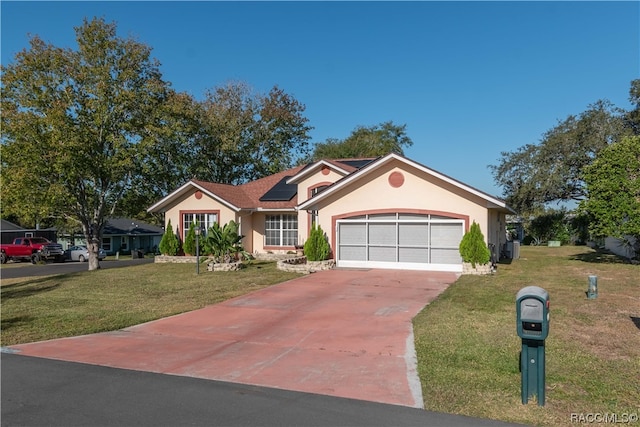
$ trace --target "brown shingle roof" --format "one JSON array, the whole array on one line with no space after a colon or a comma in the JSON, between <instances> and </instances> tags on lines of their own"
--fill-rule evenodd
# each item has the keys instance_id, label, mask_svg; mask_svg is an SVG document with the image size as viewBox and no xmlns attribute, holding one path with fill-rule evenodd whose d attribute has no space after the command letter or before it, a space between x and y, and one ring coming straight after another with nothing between
<instances>
[{"instance_id":1,"label":"brown shingle roof","mask_svg":"<svg viewBox=\"0 0 640 427\"><path fill-rule=\"evenodd\" d=\"M253 181L239 185L230 185L197 180L193 180L193 182L234 206L241 209L284 209L296 207L298 198L297 193L291 200L285 201L260 201L260 198L285 177L291 177L299 173L310 165L302 165ZM358 168L340 161L357 160L371 160L373 159L330 159L324 160L327 162L350 173L355 172Z\"/></svg>"},{"instance_id":2,"label":"brown shingle roof","mask_svg":"<svg viewBox=\"0 0 640 427\"><path fill-rule=\"evenodd\" d=\"M225 200L236 207L243 209L254 209L258 208L269 209L273 209L294 208L297 204L297 195L288 201L260 201L259 199L269 190L279 182L282 178L295 175L306 166L302 165L260 179L247 183L236 186L195 180L192 181L201 186L210 192Z\"/></svg>"}]
</instances>

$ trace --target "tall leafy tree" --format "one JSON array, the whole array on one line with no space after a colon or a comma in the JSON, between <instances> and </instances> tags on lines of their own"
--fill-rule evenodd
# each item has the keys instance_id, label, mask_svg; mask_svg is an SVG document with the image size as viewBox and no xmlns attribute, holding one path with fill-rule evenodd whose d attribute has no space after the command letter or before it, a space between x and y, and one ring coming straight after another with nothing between
<instances>
[{"instance_id":1,"label":"tall leafy tree","mask_svg":"<svg viewBox=\"0 0 640 427\"><path fill-rule=\"evenodd\" d=\"M380 124L368 127L360 126L353 130L350 136L343 140L330 138L323 143L318 143L315 148L311 156L311 160L319 160L325 158L351 158L374 157L382 156L391 153L403 155L405 147L409 147L413 145L413 141L406 135L406 125L394 125L392 121L388 121Z\"/></svg>"},{"instance_id":2,"label":"tall leafy tree","mask_svg":"<svg viewBox=\"0 0 640 427\"><path fill-rule=\"evenodd\" d=\"M583 169L593 161L601 150L632 132L625 124L624 117L626 113L607 101L598 101L578 116L571 115L544 134L540 143L536 145L530 144L511 152L502 152L498 165L490 165L495 181L502 187L508 203L521 213L528 212L549 202L562 201L579 201L584 199L586 195L583 173Z\"/></svg>"},{"instance_id":3,"label":"tall leafy tree","mask_svg":"<svg viewBox=\"0 0 640 427\"><path fill-rule=\"evenodd\" d=\"M47 43L36 36L30 39L30 47L17 54L13 63L2 68L2 170L3 202L14 207L22 217L29 217L36 222L46 217L59 216L78 222L84 233L90 250L89 270L99 268L97 254L106 218L115 210L125 191L137 183L136 159L140 151L139 142L145 137L145 129L155 117L154 112L167 98L167 85L162 79L158 62L151 58L151 48L133 39L117 37L115 24L94 18L75 28L77 49L60 48Z\"/></svg>"},{"instance_id":4,"label":"tall leafy tree","mask_svg":"<svg viewBox=\"0 0 640 427\"><path fill-rule=\"evenodd\" d=\"M118 205L118 214L152 222L162 223L163 218L145 213L148 207L180 186L193 177L198 154L197 140L201 138L202 109L199 103L190 95L169 90L165 101L152 112L153 116L144 129L138 146L139 152L133 160L140 173L140 178L124 192L122 200Z\"/></svg>"},{"instance_id":5,"label":"tall leafy tree","mask_svg":"<svg viewBox=\"0 0 640 427\"><path fill-rule=\"evenodd\" d=\"M194 165L193 172L199 179L231 184L237 184L260 178L292 167L308 154L309 131L313 128L308 125L308 120L303 114L306 107L294 98L275 85L267 95L254 92L247 84L239 82L230 82L207 92L205 99L201 104L201 131L196 140Z\"/></svg>"},{"instance_id":6,"label":"tall leafy tree","mask_svg":"<svg viewBox=\"0 0 640 427\"><path fill-rule=\"evenodd\" d=\"M632 81L630 90L629 91L629 101L633 106L632 110L629 111L625 116L625 124L630 130L633 135L640 135L640 79L635 79L637 80Z\"/></svg>"},{"instance_id":7,"label":"tall leafy tree","mask_svg":"<svg viewBox=\"0 0 640 427\"><path fill-rule=\"evenodd\" d=\"M588 197L580 205L580 210L585 213L591 218L589 230L594 237L614 236L632 243L635 237L636 254L640 254L640 136L634 136L625 138L621 141L610 146L601 151L598 157L592 164L585 168L585 179Z\"/></svg>"}]
</instances>

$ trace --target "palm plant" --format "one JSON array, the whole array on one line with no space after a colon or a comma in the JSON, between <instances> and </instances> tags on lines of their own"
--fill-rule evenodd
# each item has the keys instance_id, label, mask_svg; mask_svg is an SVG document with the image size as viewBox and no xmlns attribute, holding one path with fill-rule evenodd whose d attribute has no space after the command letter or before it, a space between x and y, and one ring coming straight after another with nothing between
<instances>
[{"instance_id":1,"label":"palm plant","mask_svg":"<svg viewBox=\"0 0 640 427\"><path fill-rule=\"evenodd\" d=\"M214 223L208 230L203 245L204 253L213 256L216 262L221 263L228 263L240 259L250 259L251 255L244 249L241 243L243 236L239 235L238 230L238 224L233 220L221 227L218 223Z\"/></svg>"}]
</instances>

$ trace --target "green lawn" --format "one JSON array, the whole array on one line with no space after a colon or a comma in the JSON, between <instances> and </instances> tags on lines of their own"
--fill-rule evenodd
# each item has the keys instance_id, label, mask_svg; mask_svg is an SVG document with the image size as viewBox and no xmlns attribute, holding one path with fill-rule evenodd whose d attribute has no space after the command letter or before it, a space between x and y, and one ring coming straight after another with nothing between
<instances>
[{"instance_id":1,"label":"green lawn","mask_svg":"<svg viewBox=\"0 0 640 427\"><path fill-rule=\"evenodd\" d=\"M520 260L500 265L496 276L463 276L414 319L416 347L426 409L538 425L570 425L572 414L616 413L620 416L626 413L640 414L640 330L633 320L640 318L640 267L621 263L614 257L600 255L585 247L522 247ZM274 263L255 262L240 272L202 272L196 277L193 264L154 264L46 277L1 280L1 345L6 345L112 330L195 309L299 276L277 270ZM527 285L541 286L549 292L551 303L551 327L547 345L546 407L521 403L518 357L520 346L515 324L515 296L518 290ZM585 299L589 274L598 275L599 295L594 301Z\"/></svg>"},{"instance_id":2,"label":"green lawn","mask_svg":"<svg viewBox=\"0 0 640 427\"><path fill-rule=\"evenodd\" d=\"M148 264L123 268L115 268L44 277L2 280L0 289L2 306L1 319L1 344L5 346L21 343L113 330L196 309L300 276L278 270L274 261L270 263L255 261L239 272L207 272L204 264L200 266L200 275L195 275L195 264ZM26 264L24 268L38 268Z\"/></svg>"},{"instance_id":3,"label":"green lawn","mask_svg":"<svg viewBox=\"0 0 640 427\"><path fill-rule=\"evenodd\" d=\"M607 413L640 415L640 285L640 267L621 263L613 256L601 256L587 247L525 247L521 248L521 259L509 264L500 264L497 275L481 277L463 276L436 301L424 309L413 321L425 407L430 410L469 415L535 425L571 425L571 414ZM515 297L518 290L529 285L541 286L550 293L550 333L546 343L546 400L544 408L535 403L521 404L519 357L521 342L516 332L515 315ZM599 297L593 301L585 297L590 274L598 275Z\"/></svg>"}]
</instances>

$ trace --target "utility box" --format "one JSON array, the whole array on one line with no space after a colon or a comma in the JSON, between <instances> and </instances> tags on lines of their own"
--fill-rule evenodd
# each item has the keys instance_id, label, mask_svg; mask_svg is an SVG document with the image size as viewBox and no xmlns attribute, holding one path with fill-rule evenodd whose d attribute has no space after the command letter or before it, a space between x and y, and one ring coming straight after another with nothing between
<instances>
[{"instance_id":1,"label":"utility box","mask_svg":"<svg viewBox=\"0 0 640 427\"><path fill-rule=\"evenodd\" d=\"M542 288L535 286L527 286L518 292L516 298L517 332L521 338L535 340L546 340L549 330L549 295L547 291Z\"/></svg>"},{"instance_id":2,"label":"utility box","mask_svg":"<svg viewBox=\"0 0 640 427\"><path fill-rule=\"evenodd\" d=\"M545 400L545 377L546 373L545 348L545 340L548 336L549 330L549 295L547 291L537 286L527 286L519 291L516 296L516 326L517 332L522 342L520 357L521 385L522 404L528 403L529 398L536 397L539 406L544 406Z\"/></svg>"}]
</instances>

